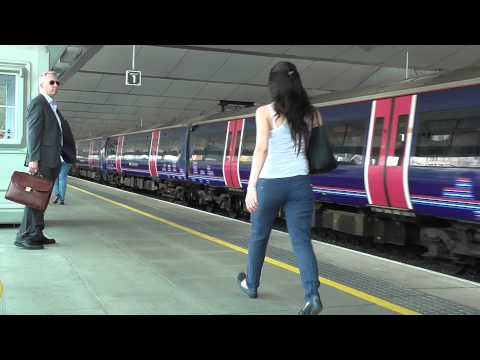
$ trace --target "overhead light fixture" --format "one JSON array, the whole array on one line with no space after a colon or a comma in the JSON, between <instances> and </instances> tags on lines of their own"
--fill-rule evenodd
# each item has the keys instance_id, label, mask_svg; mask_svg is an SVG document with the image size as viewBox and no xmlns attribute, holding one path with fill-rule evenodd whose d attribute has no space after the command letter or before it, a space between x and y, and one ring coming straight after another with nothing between
<instances>
[{"instance_id":1,"label":"overhead light fixture","mask_svg":"<svg viewBox=\"0 0 480 360\"><path fill-rule=\"evenodd\" d=\"M247 101L243 101L225 100L220 100L219 103L222 109L223 113L227 107L234 110L238 110L238 109L251 107L255 106L255 102L251 101L252 102Z\"/></svg>"}]
</instances>

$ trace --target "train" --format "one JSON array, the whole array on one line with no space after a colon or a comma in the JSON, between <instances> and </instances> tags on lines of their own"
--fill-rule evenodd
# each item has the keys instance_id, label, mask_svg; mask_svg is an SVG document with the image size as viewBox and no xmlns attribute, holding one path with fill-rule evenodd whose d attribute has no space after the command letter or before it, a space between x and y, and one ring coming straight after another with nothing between
<instances>
[{"instance_id":1,"label":"train","mask_svg":"<svg viewBox=\"0 0 480 360\"><path fill-rule=\"evenodd\" d=\"M312 97L312 103L320 112L339 166L331 172L310 176L316 202L312 226L346 233L381 244L421 248L422 256L478 266L480 259L480 68L469 68L433 76L411 79L381 87L376 86ZM222 112L172 126L116 134L77 141L77 158L76 175L117 186L148 191L210 211L220 209L233 218L247 214L244 201L255 143L255 106L232 112Z\"/></svg>"}]
</instances>

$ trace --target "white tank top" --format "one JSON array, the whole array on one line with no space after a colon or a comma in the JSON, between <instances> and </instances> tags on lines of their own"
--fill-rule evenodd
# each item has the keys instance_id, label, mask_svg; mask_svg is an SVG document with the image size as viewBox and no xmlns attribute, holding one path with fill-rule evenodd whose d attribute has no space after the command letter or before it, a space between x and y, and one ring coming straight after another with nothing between
<instances>
[{"instance_id":1,"label":"white tank top","mask_svg":"<svg viewBox=\"0 0 480 360\"><path fill-rule=\"evenodd\" d=\"M302 140L300 153L297 155L293 140L291 136L291 131L286 119L280 127L275 128L274 124L277 117L272 103L268 105L272 120L272 129L270 133L267 156L263 167L258 178L282 178L309 174L309 168L304 149L304 141Z\"/></svg>"}]
</instances>

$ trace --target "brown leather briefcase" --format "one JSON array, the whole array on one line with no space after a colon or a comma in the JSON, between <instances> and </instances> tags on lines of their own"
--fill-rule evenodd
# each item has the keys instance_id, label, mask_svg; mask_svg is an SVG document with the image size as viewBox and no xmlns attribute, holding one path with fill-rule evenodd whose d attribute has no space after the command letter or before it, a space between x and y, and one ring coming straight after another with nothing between
<instances>
[{"instance_id":1,"label":"brown leather briefcase","mask_svg":"<svg viewBox=\"0 0 480 360\"><path fill-rule=\"evenodd\" d=\"M33 208L41 211L45 211L48 205L53 186L53 182L43 177L32 175L22 172L15 171L12 175L10 184L5 195L5 198L11 201L22 204L30 208Z\"/></svg>"}]
</instances>

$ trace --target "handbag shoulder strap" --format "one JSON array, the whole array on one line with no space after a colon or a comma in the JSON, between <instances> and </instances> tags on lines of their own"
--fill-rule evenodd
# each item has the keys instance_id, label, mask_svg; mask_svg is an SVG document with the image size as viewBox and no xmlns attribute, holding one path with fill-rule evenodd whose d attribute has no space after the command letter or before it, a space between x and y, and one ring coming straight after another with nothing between
<instances>
[{"instance_id":1,"label":"handbag shoulder strap","mask_svg":"<svg viewBox=\"0 0 480 360\"><path fill-rule=\"evenodd\" d=\"M306 120L308 128L308 135L306 143L306 150L308 154L308 148L309 146L312 133L314 127L318 127L323 125L319 122L321 121L321 116L318 110L315 110L312 117L308 118L308 120ZM319 126L315 126L313 125L318 125Z\"/></svg>"},{"instance_id":2,"label":"handbag shoulder strap","mask_svg":"<svg viewBox=\"0 0 480 360\"><path fill-rule=\"evenodd\" d=\"M312 127L322 126L321 120L321 116L318 110L316 110L312 119ZM313 126L314 124L318 126Z\"/></svg>"}]
</instances>

